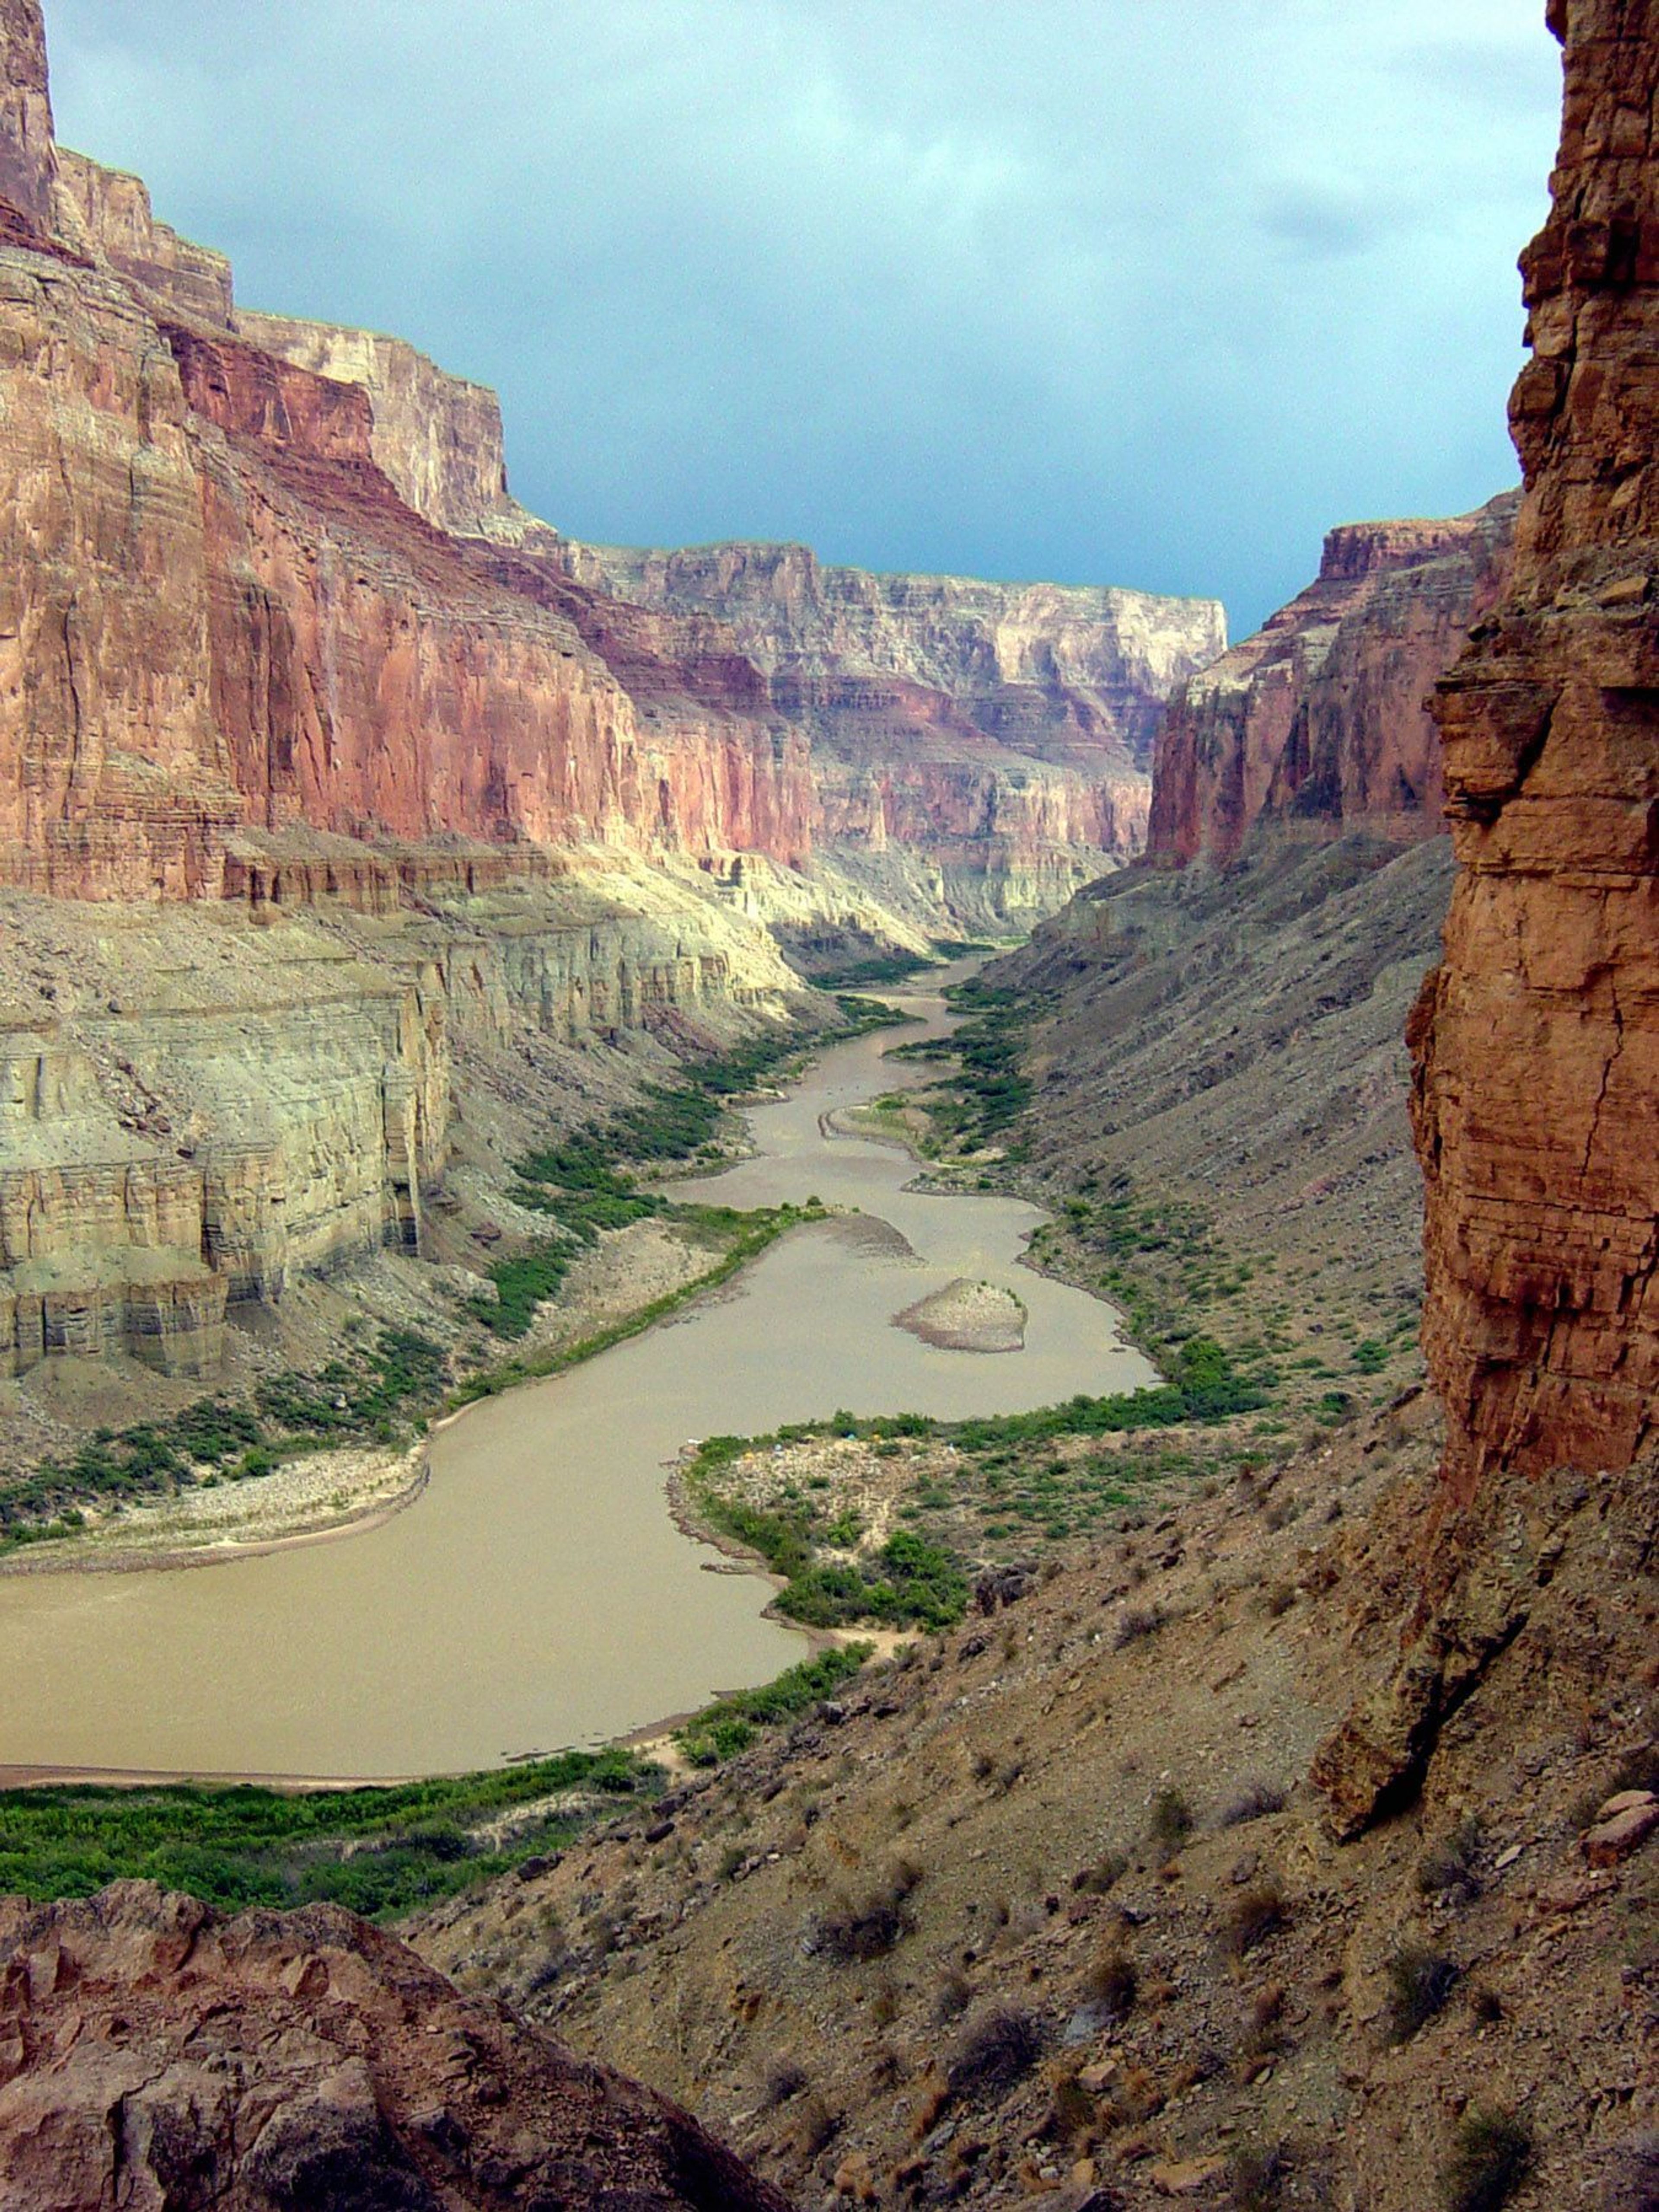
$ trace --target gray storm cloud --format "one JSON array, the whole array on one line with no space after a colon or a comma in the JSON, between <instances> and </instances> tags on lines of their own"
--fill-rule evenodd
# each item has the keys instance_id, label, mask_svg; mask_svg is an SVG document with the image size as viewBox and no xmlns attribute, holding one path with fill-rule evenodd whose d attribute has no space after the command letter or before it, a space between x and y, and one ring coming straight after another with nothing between
<instances>
[{"instance_id":1,"label":"gray storm cloud","mask_svg":"<svg viewBox=\"0 0 1659 2212\"><path fill-rule=\"evenodd\" d=\"M246 302L396 330L504 395L514 489L558 526L589 538L665 544L729 536L797 537L862 565L1112 582L1222 594L1239 631L1305 580L1327 525L1358 515L1462 509L1515 478L1503 417L1522 327L1514 258L1542 213L1559 102L1559 58L1535 8L1506 0L289 0L204 12L191 0L46 0L61 135L149 180L163 216L233 253Z\"/></svg>"}]
</instances>

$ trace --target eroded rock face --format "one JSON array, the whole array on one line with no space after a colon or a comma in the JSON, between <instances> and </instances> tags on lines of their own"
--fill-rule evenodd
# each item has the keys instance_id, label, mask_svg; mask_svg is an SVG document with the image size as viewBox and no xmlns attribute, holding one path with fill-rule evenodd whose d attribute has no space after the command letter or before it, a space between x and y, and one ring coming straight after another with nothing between
<instances>
[{"instance_id":1,"label":"eroded rock face","mask_svg":"<svg viewBox=\"0 0 1659 2212\"><path fill-rule=\"evenodd\" d=\"M0 1901L0 2198L34 2212L95 2212L113 2203L190 2212L287 2212L330 2204L369 2212L556 2212L562 2207L634 2212L787 2212L786 2203L673 2105L562 2048L494 2003L465 1999L400 1943L333 1906L222 1919L200 1903L129 1882L85 1902L40 1907Z\"/></svg>"},{"instance_id":2,"label":"eroded rock face","mask_svg":"<svg viewBox=\"0 0 1659 2212\"><path fill-rule=\"evenodd\" d=\"M106 168L84 155L61 146L56 149L57 193L53 207L56 228L109 265L162 310L228 327L233 310L232 265L224 255L187 240L155 216L148 188L138 177Z\"/></svg>"},{"instance_id":3,"label":"eroded rock face","mask_svg":"<svg viewBox=\"0 0 1659 2212\"><path fill-rule=\"evenodd\" d=\"M1319 579L1262 628L1177 690L1158 738L1148 844L1152 856L1182 866L1201 856L1220 866L1231 861L1258 821L1281 834L1317 839L1364 830L1404 844L1443 833L1440 747L1425 700L1475 620L1496 598L1507 562L1517 501L1508 494L1471 515L1444 521L1398 521L1342 526L1327 536Z\"/></svg>"},{"instance_id":4,"label":"eroded rock face","mask_svg":"<svg viewBox=\"0 0 1659 2212\"><path fill-rule=\"evenodd\" d=\"M245 310L234 318L237 331L258 349L326 379L362 388L371 399L374 458L407 506L443 531L461 535L483 535L492 522L516 512L507 493L501 411L495 392L446 373L404 341L377 333Z\"/></svg>"},{"instance_id":5,"label":"eroded rock face","mask_svg":"<svg viewBox=\"0 0 1659 2212\"><path fill-rule=\"evenodd\" d=\"M1413 1020L1416 1135L1428 1193L1425 1347L1452 1424L1448 1471L1454 1502L1467 1503L1491 1465L1626 1467L1653 1428L1659 1381L1654 1114L1659 1091L1659 150L1653 143L1652 92L1659 74L1659 6L1622 0L1556 0L1550 20L1566 47L1565 118L1549 221L1522 260L1534 357L1516 383L1510 412L1526 481L1511 586L1436 698L1458 871L1441 968L1427 982Z\"/></svg>"},{"instance_id":6,"label":"eroded rock face","mask_svg":"<svg viewBox=\"0 0 1659 2212\"><path fill-rule=\"evenodd\" d=\"M44 24L39 0L0 0L0 198L10 203L30 224L43 229L49 226L56 165Z\"/></svg>"},{"instance_id":7,"label":"eroded rock face","mask_svg":"<svg viewBox=\"0 0 1659 2212\"><path fill-rule=\"evenodd\" d=\"M811 786L806 743L771 710L763 681L726 638L634 618L514 551L457 539L506 502L496 404L396 343L272 321L259 344L236 334L229 265L155 221L143 184L52 147L40 13L32 0L11 0L0 23L0 60L10 72L0 124L0 183L10 208L0 227L0 464L21 491L0 526L7 592L0 696L0 881L92 898L216 896L223 887L226 840L239 824L313 829L369 839L451 834L506 844L604 844L693 854L750 848L792 864L811 851Z\"/></svg>"},{"instance_id":8,"label":"eroded rock face","mask_svg":"<svg viewBox=\"0 0 1659 2212\"><path fill-rule=\"evenodd\" d=\"M1139 848L1152 727L1171 685L1224 643L1218 606L1127 592L869 575L819 565L803 547L745 546L643 556L569 544L509 498L498 402L395 339L238 309L228 263L157 221L143 183L54 146L39 0L4 0L0 13L0 242L16 262L0 289L3 463L26 489L3 550L22 606L0 673L0 879L83 898L217 896L227 837L238 823L380 840L451 835L516 846L592 842L704 858L750 851L795 867L821 838L860 860L897 842L935 858L941 895L975 918L1052 908L1108 856ZM118 605L108 582L118 575L141 586Z\"/></svg>"},{"instance_id":9,"label":"eroded rock face","mask_svg":"<svg viewBox=\"0 0 1659 2212\"><path fill-rule=\"evenodd\" d=\"M793 981L770 939L728 912L717 886L641 863L553 866L481 847L388 850L306 833L297 840L242 834L231 846L226 879L256 927L224 906L107 907L67 921L60 902L9 894L0 908L0 1375L26 1372L48 1358L126 1353L170 1375L210 1376L219 1370L228 1312L278 1304L299 1273L335 1270L382 1249L426 1251L429 1200L442 1182L458 1090L479 1081L479 1058L526 1064L547 1046L579 1045L684 1022L709 1035L741 1007L781 1015Z\"/></svg>"},{"instance_id":10,"label":"eroded rock face","mask_svg":"<svg viewBox=\"0 0 1659 2212\"><path fill-rule=\"evenodd\" d=\"M528 541L538 556L581 583L651 608L717 618L768 680L776 708L811 738L818 799L817 836L827 847L855 853L902 842L932 856L964 904L996 914L975 884L1002 884L1001 910L1051 910L1108 856L1129 857L1145 842L1152 737L1173 687L1224 649L1225 620L1218 604L1115 590L878 574L820 563L806 546L738 543L665 553L585 545L542 533Z\"/></svg>"},{"instance_id":11,"label":"eroded rock face","mask_svg":"<svg viewBox=\"0 0 1659 2212\"><path fill-rule=\"evenodd\" d=\"M113 276L27 246L0 246L0 469L12 493L0 506L0 879L62 895L99 897L213 896L220 888L223 837L243 811L212 711L208 552L187 408L173 359L135 295Z\"/></svg>"}]
</instances>

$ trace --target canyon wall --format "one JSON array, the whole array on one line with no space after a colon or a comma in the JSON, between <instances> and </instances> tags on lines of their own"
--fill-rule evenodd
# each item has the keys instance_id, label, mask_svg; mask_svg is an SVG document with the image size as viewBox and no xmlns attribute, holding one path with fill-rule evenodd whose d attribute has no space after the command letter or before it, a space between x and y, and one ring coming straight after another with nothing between
<instances>
[{"instance_id":1,"label":"canyon wall","mask_svg":"<svg viewBox=\"0 0 1659 2212\"><path fill-rule=\"evenodd\" d=\"M229 755L213 714L208 545L189 415L173 357L132 292L110 274L23 245L0 244L0 467L11 495L0 504L0 882L89 897L213 896L220 887L224 837L243 812Z\"/></svg>"},{"instance_id":2,"label":"canyon wall","mask_svg":"<svg viewBox=\"0 0 1659 2212\"><path fill-rule=\"evenodd\" d=\"M794 982L769 936L743 918L716 882L620 859L603 875L586 860L528 870L491 848L380 850L307 832L297 838L245 833L232 844L226 903L94 904L0 895L0 1375L25 1373L52 1356L125 1353L171 1376L216 1373L228 1315L278 1304L296 1273L331 1273L380 1249L428 1250L428 1200L440 1195L460 1096L475 1120L495 1095L533 1130L554 1127L574 1052L666 1026L706 1036L740 1009L780 1017Z\"/></svg>"},{"instance_id":3,"label":"canyon wall","mask_svg":"<svg viewBox=\"0 0 1659 2212\"><path fill-rule=\"evenodd\" d=\"M1225 647L1224 617L1219 604L1102 587L1000 584L960 578L881 574L821 563L805 545L735 543L666 552L594 546L560 539L556 558L575 580L642 604L718 616L772 681L780 702L834 732L841 687L909 688L953 702L962 718L988 737L1043 757L1087 763L1099 751L1117 750L1144 768L1164 703L1177 681Z\"/></svg>"},{"instance_id":4,"label":"canyon wall","mask_svg":"<svg viewBox=\"0 0 1659 2212\"><path fill-rule=\"evenodd\" d=\"M26 223L44 228L50 222L56 164L45 28L39 0L0 0L0 198L17 210Z\"/></svg>"},{"instance_id":5,"label":"canyon wall","mask_svg":"<svg viewBox=\"0 0 1659 2212\"><path fill-rule=\"evenodd\" d=\"M517 514L507 487L504 432L499 402L494 391L446 373L405 341L378 333L244 309L234 317L237 333L260 349L325 379L360 387L370 396L374 459L407 505L438 528L456 535L480 535Z\"/></svg>"},{"instance_id":6,"label":"canyon wall","mask_svg":"<svg viewBox=\"0 0 1659 2212\"><path fill-rule=\"evenodd\" d=\"M1522 260L1532 358L1516 382L1510 414L1525 482L1510 586L1435 699L1458 871L1440 969L1429 978L1412 1021L1416 1134L1428 1194L1425 1351L1448 1410L1449 1497L1465 1504L1493 1466L1625 1468L1653 1431L1659 1383L1654 1109L1659 1093L1659 167L1651 101L1659 70L1659 6L1652 0L1553 0L1551 26L1565 42L1565 107L1551 216Z\"/></svg>"},{"instance_id":7,"label":"canyon wall","mask_svg":"<svg viewBox=\"0 0 1659 2212\"><path fill-rule=\"evenodd\" d=\"M58 191L53 203L53 228L89 254L100 256L118 276L165 309L228 328L233 311L233 271L227 256L185 239L155 216L148 188L139 178L108 169L70 149L56 149Z\"/></svg>"},{"instance_id":8,"label":"canyon wall","mask_svg":"<svg viewBox=\"0 0 1659 2212\"><path fill-rule=\"evenodd\" d=\"M997 584L958 578L884 575L820 563L804 545L737 543L670 552L593 546L540 535L537 553L580 583L651 607L717 618L768 679L776 708L811 737L818 798L817 838L830 849L854 854L902 841L935 860L953 898L980 917L1049 912L1109 857L1128 858L1145 841L1152 737L1171 689L1225 647L1224 615L1218 604L1104 588Z\"/></svg>"},{"instance_id":9,"label":"canyon wall","mask_svg":"<svg viewBox=\"0 0 1659 2212\"><path fill-rule=\"evenodd\" d=\"M222 887L226 842L239 823L398 839L448 835L509 844L605 845L677 854L753 848L793 863L811 851L812 798L807 742L770 708L764 684L727 638L676 620L621 619L611 603L477 536L488 518L509 522L496 402L396 341L235 313L229 264L157 222L143 184L53 144L39 8L12 0L0 27L10 79L0 119L0 182L11 194L0 235L0 463L21 492L0 519L9 604L0 702L0 881L88 898L216 896Z\"/></svg>"},{"instance_id":10,"label":"canyon wall","mask_svg":"<svg viewBox=\"0 0 1659 2212\"><path fill-rule=\"evenodd\" d=\"M1506 494L1471 515L1443 521L1400 521L1347 526L1328 533L1317 580L1247 640L1176 690L1158 741L1147 850L1164 863L1231 862L1258 822L1283 836L1321 839L1360 830L1404 844L1443 833L1440 748L1426 697L1474 622L1498 594L1509 557L1517 499Z\"/></svg>"}]
</instances>

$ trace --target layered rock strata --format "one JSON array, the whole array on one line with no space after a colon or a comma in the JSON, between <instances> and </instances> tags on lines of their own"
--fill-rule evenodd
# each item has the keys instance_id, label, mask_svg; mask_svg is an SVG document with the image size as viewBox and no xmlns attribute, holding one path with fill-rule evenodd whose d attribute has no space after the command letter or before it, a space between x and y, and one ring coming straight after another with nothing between
<instances>
[{"instance_id":1,"label":"layered rock strata","mask_svg":"<svg viewBox=\"0 0 1659 2212\"><path fill-rule=\"evenodd\" d=\"M565 2049L495 2003L467 1999L391 1937L332 1906L223 1919L195 1900L128 1882L84 1902L37 1907L14 1898L0 1905L0 2197L37 2212L90 2212L115 2203L189 2212L289 2212L300 2206L385 2208L385 2212L500 2212L579 2205L647 2212L787 2212L787 2203L674 2105Z\"/></svg>"},{"instance_id":2,"label":"layered rock strata","mask_svg":"<svg viewBox=\"0 0 1659 2212\"><path fill-rule=\"evenodd\" d=\"M159 222L143 183L56 145L37 0L0 0L0 471L16 495L0 507L0 886L24 895L15 963L0 960L6 1084L0 1111L0 1367L119 1348L177 1374L213 1372L228 1311L276 1300L295 1270L331 1268L386 1243L422 1249L423 1193L443 1172L456 1072L676 1023L716 1029L751 1007L777 1015L791 987L769 936L845 929L924 945L929 933L1054 905L1107 853L1138 841L1145 792L1133 762L1157 696L1218 641L1218 611L1139 598L863 578L793 555L694 590L688 559L672 590L586 574L508 495L497 403L398 341L239 309L228 263ZM33 895L99 905L108 948L55 979ZM290 927L201 943L130 911L149 904ZM783 610L776 632L754 612L757 590ZM813 859L826 837L848 865Z\"/></svg>"},{"instance_id":3,"label":"layered rock strata","mask_svg":"<svg viewBox=\"0 0 1659 2212\"><path fill-rule=\"evenodd\" d=\"M228 266L155 222L142 184L52 147L38 13L18 2L5 48L16 77L0 126L15 200L0 239L0 350L7 392L0 464L21 492L0 522L8 584L0 710L0 880L77 897L216 896L228 837L239 825L308 827L371 839L454 834L489 842L702 854L749 848L793 863L810 851L812 793L806 743L769 708L764 684L727 639L618 611L521 555L453 536L505 497L494 398L447 379L396 342L335 336L306 362L239 336Z\"/></svg>"},{"instance_id":4,"label":"layered rock strata","mask_svg":"<svg viewBox=\"0 0 1659 2212\"><path fill-rule=\"evenodd\" d=\"M1328 533L1317 580L1249 639L1176 689L1158 738L1148 841L1150 855L1166 863L1231 863L1258 823L1279 835L1319 839L1359 832L1406 844L1443 830L1440 748L1426 698L1500 588L1510 554L1517 499L1506 494L1471 515L1443 521L1398 521L1342 526Z\"/></svg>"},{"instance_id":5,"label":"layered rock strata","mask_svg":"<svg viewBox=\"0 0 1659 2212\"><path fill-rule=\"evenodd\" d=\"M1615 0L1553 0L1551 25L1565 43L1565 114L1549 220L1522 259L1532 357L1516 386L1510 416L1526 480L1510 586L1435 699L1458 871L1441 966L1427 982L1412 1021L1416 1136L1428 1194L1425 1349L1449 1412L1450 1498L1467 1504L1492 1466L1625 1468L1652 1432L1659 1393L1659 1187L1653 1124L1659 1085L1659 150L1653 141L1652 92L1659 76L1659 6Z\"/></svg>"},{"instance_id":6,"label":"layered rock strata","mask_svg":"<svg viewBox=\"0 0 1659 2212\"><path fill-rule=\"evenodd\" d=\"M523 877L489 848L377 854L369 869L361 844L307 836L297 843L245 835L231 854L246 906L79 908L12 895L0 904L0 1371L24 1373L46 1358L125 1352L171 1375L216 1373L228 1314L277 1304L296 1272L331 1272L379 1249L425 1250L428 1200L442 1181L459 1090L477 1105L495 1068L514 1064L546 1120L557 1101L529 1071L545 1054L686 1024L705 1036L743 1010L781 1017L793 981L769 939L730 913L718 886L623 866Z\"/></svg>"},{"instance_id":7,"label":"layered rock strata","mask_svg":"<svg viewBox=\"0 0 1659 2212\"><path fill-rule=\"evenodd\" d=\"M235 331L256 348L329 380L363 389L369 396L374 460L407 505L438 528L456 535L483 535L521 515L507 492L503 423L495 392L445 372L405 341L378 333L244 309L234 316Z\"/></svg>"},{"instance_id":8,"label":"layered rock strata","mask_svg":"<svg viewBox=\"0 0 1659 2212\"><path fill-rule=\"evenodd\" d=\"M1152 738L1171 689L1225 647L1224 615L1218 604L1116 590L878 574L820 563L806 546L737 543L674 552L647 552L541 538L537 550L580 583L656 609L719 618L768 679L775 705L813 740L819 841L838 853L877 852L900 842L934 857L952 894L973 911L1049 912L1099 867L1099 854L1127 858L1145 842Z\"/></svg>"}]
</instances>

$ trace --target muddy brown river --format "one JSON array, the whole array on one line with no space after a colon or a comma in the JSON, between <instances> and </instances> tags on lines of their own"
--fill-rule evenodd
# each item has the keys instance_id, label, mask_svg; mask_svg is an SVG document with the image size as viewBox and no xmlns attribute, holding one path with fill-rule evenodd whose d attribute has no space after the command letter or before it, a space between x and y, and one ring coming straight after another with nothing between
<instances>
[{"instance_id":1,"label":"muddy brown river","mask_svg":"<svg viewBox=\"0 0 1659 2212\"><path fill-rule=\"evenodd\" d=\"M755 1157L684 1194L741 1207L815 1194L864 1215L793 1231L723 1293L568 1373L481 1404L434 1437L431 1483L410 1510L356 1535L201 1568L0 1578L0 1765L205 1774L393 1777L484 1766L517 1755L606 1740L777 1674L805 1653L801 1637L763 1615L771 1589L759 1577L705 1571L718 1557L678 1533L666 1509L665 1468L688 1439L827 1416L844 1406L867 1415L911 1410L946 1417L1025 1410L1081 1392L1122 1390L1154 1378L1146 1361L1121 1341L1111 1308L1018 1265L1041 1212L1006 1196L931 1196L906 1189L915 1164L896 1146L825 1133L823 1118L903 1082L881 1055L915 1030L882 1032L829 1050L790 1097L748 1112ZM964 1275L1014 1287L1030 1310L1024 1350L994 1355L938 1348L892 1325L895 1314ZM921 991L887 994L940 1030L943 1001Z\"/></svg>"}]
</instances>

